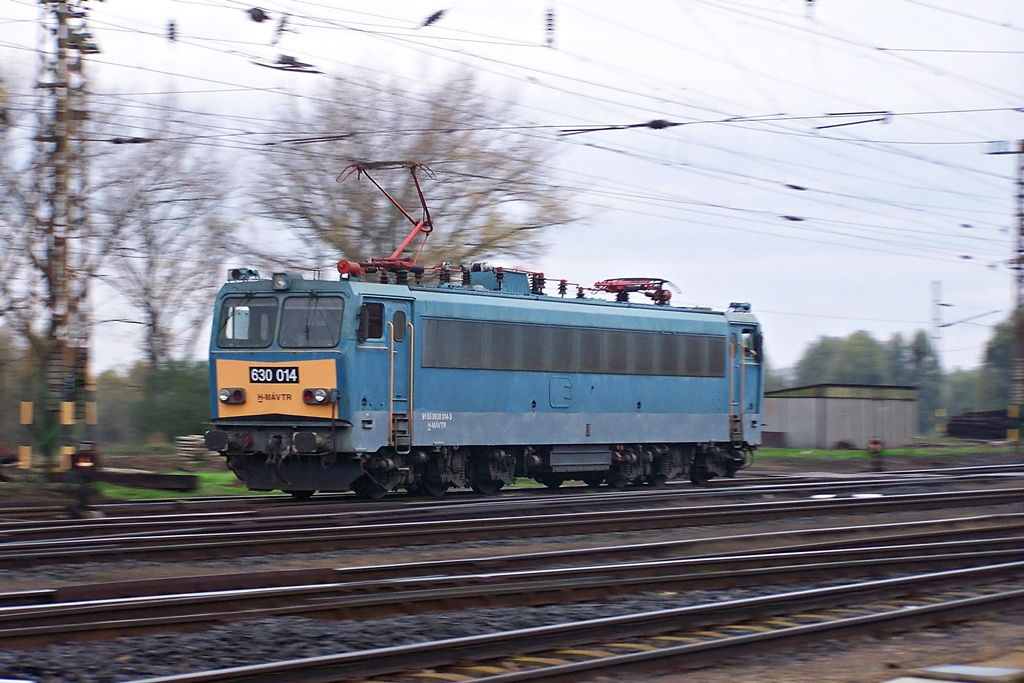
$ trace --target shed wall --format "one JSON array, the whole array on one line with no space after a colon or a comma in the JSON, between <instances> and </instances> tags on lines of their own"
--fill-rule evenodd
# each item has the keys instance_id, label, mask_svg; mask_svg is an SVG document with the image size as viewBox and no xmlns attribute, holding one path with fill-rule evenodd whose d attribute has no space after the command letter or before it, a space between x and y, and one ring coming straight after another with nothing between
<instances>
[{"instance_id":1,"label":"shed wall","mask_svg":"<svg viewBox=\"0 0 1024 683\"><path fill-rule=\"evenodd\" d=\"M786 446L796 448L830 449L840 442L848 442L856 449L866 449L870 440L878 436L887 447L895 447L909 443L917 433L918 413L918 401L880 399L816 398L801 398L765 397L765 431L783 433Z\"/></svg>"}]
</instances>

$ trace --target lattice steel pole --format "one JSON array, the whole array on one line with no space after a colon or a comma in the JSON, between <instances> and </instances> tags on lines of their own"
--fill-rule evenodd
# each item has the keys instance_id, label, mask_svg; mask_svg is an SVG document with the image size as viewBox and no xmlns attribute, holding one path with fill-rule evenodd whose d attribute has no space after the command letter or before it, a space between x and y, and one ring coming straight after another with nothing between
<instances>
[{"instance_id":1,"label":"lattice steel pole","mask_svg":"<svg viewBox=\"0 0 1024 683\"><path fill-rule=\"evenodd\" d=\"M81 268L88 250L84 208L84 157L80 146L79 119L84 113L77 107L85 84L82 55L98 51L85 25L87 0L39 0L44 7L44 34L55 39L52 50L41 49L42 65L38 86L50 94L43 112L37 141L45 147L43 167L43 209L38 217L42 240L41 267L49 319L43 358L46 393L44 404L44 430L55 430L61 469L68 467L77 437L76 427L84 412L81 375L87 353L82 344L88 340L82 317L88 276ZM52 465L53 442L48 438L47 465Z\"/></svg>"},{"instance_id":2,"label":"lattice steel pole","mask_svg":"<svg viewBox=\"0 0 1024 683\"><path fill-rule=\"evenodd\" d=\"M1007 415L1016 421L1018 426L1011 429L1012 440L1015 445L1015 450L1019 453L1020 443L1020 423L1024 401L1024 140L1019 140L1016 152L1018 162L1017 193L1017 215L1018 223L1015 265L1016 269L1016 296L1015 305L1012 378L1010 401Z\"/></svg>"},{"instance_id":3,"label":"lattice steel pole","mask_svg":"<svg viewBox=\"0 0 1024 683\"><path fill-rule=\"evenodd\" d=\"M1016 188L1017 212L1017 234L1016 249L1012 263L1015 271L1014 331L1012 348L1011 383L1007 416L1018 425L1008 429L1007 440L1016 444L1018 450L1020 443L1020 424L1024 402L1024 140L1018 140L1016 149L1004 143L989 151L990 154L1009 154L1016 155L1018 162Z\"/></svg>"}]
</instances>

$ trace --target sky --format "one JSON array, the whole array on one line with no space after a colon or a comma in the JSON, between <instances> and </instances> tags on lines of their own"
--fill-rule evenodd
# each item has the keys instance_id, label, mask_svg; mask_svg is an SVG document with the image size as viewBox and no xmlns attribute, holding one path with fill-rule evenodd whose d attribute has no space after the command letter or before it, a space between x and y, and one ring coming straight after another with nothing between
<instances>
[{"instance_id":1,"label":"sky","mask_svg":"<svg viewBox=\"0 0 1024 683\"><path fill-rule=\"evenodd\" d=\"M86 57L92 97L146 110L169 92L204 122L207 144L240 150L288 134L277 114L284 106L311 101L336 78L376 77L415 90L458 69L471 69L489 97L518 102L508 135L530 135L553 152L554 178L573 192L580 222L548 235L546 252L534 263L508 263L585 284L612 277L663 277L679 287L672 303L725 308L731 301L748 301L763 324L769 360L775 368L790 368L816 339L866 330L880 340L924 330L934 338L945 370L978 366L994 325L1007 317L1015 301L1017 272L1011 265L1018 238L1018 155L992 154L1024 137L1024 4L1017 0L653 0L626 4L609 0L427 1L280 0L258 4L229 0L93 0L87 23L102 52ZM0 6L0 69L6 79L31 78L38 64L40 6L35 0L5 0ZM101 370L140 358L136 326L110 323L95 330L94 363ZM321 73L299 73L267 68L285 54ZM97 319L121 317L112 297L99 297ZM146 135L147 118L140 113L137 129L126 134ZM657 130L641 126L654 119L674 124ZM269 17L253 22L253 6Z\"/></svg>"}]
</instances>

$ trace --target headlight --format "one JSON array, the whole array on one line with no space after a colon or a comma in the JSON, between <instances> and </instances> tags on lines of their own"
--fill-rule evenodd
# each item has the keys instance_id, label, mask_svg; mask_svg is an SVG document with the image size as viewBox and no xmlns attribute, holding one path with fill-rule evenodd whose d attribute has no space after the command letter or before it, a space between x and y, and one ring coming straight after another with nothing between
<instances>
[{"instance_id":1,"label":"headlight","mask_svg":"<svg viewBox=\"0 0 1024 683\"><path fill-rule=\"evenodd\" d=\"M222 403L229 404L240 404L245 402L245 391L241 388L222 388L219 393L219 399Z\"/></svg>"},{"instance_id":2,"label":"headlight","mask_svg":"<svg viewBox=\"0 0 1024 683\"><path fill-rule=\"evenodd\" d=\"M321 405L327 403L330 397L330 393L328 390L321 388L308 388L303 390L303 399L304 403L312 405Z\"/></svg>"}]
</instances>

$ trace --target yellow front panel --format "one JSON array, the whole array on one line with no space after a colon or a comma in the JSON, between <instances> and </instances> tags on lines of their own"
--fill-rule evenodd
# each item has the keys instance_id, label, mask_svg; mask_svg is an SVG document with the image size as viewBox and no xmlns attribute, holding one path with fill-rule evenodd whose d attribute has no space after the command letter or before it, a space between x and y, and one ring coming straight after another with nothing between
<instances>
[{"instance_id":1,"label":"yellow front panel","mask_svg":"<svg viewBox=\"0 0 1024 683\"><path fill-rule=\"evenodd\" d=\"M306 405L301 398L305 388L322 388L329 391L336 388L336 361L332 359L278 362L267 362L251 360L233 360L217 359L216 363L217 393L223 388L241 388L245 390L245 402L240 404L228 404L218 401L218 418L248 417L270 414L276 414L331 419L335 406L329 403L324 405ZM255 367L262 368L298 368L298 383L255 383L250 381L250 369Z\"/></svg>"}]
</instances>

